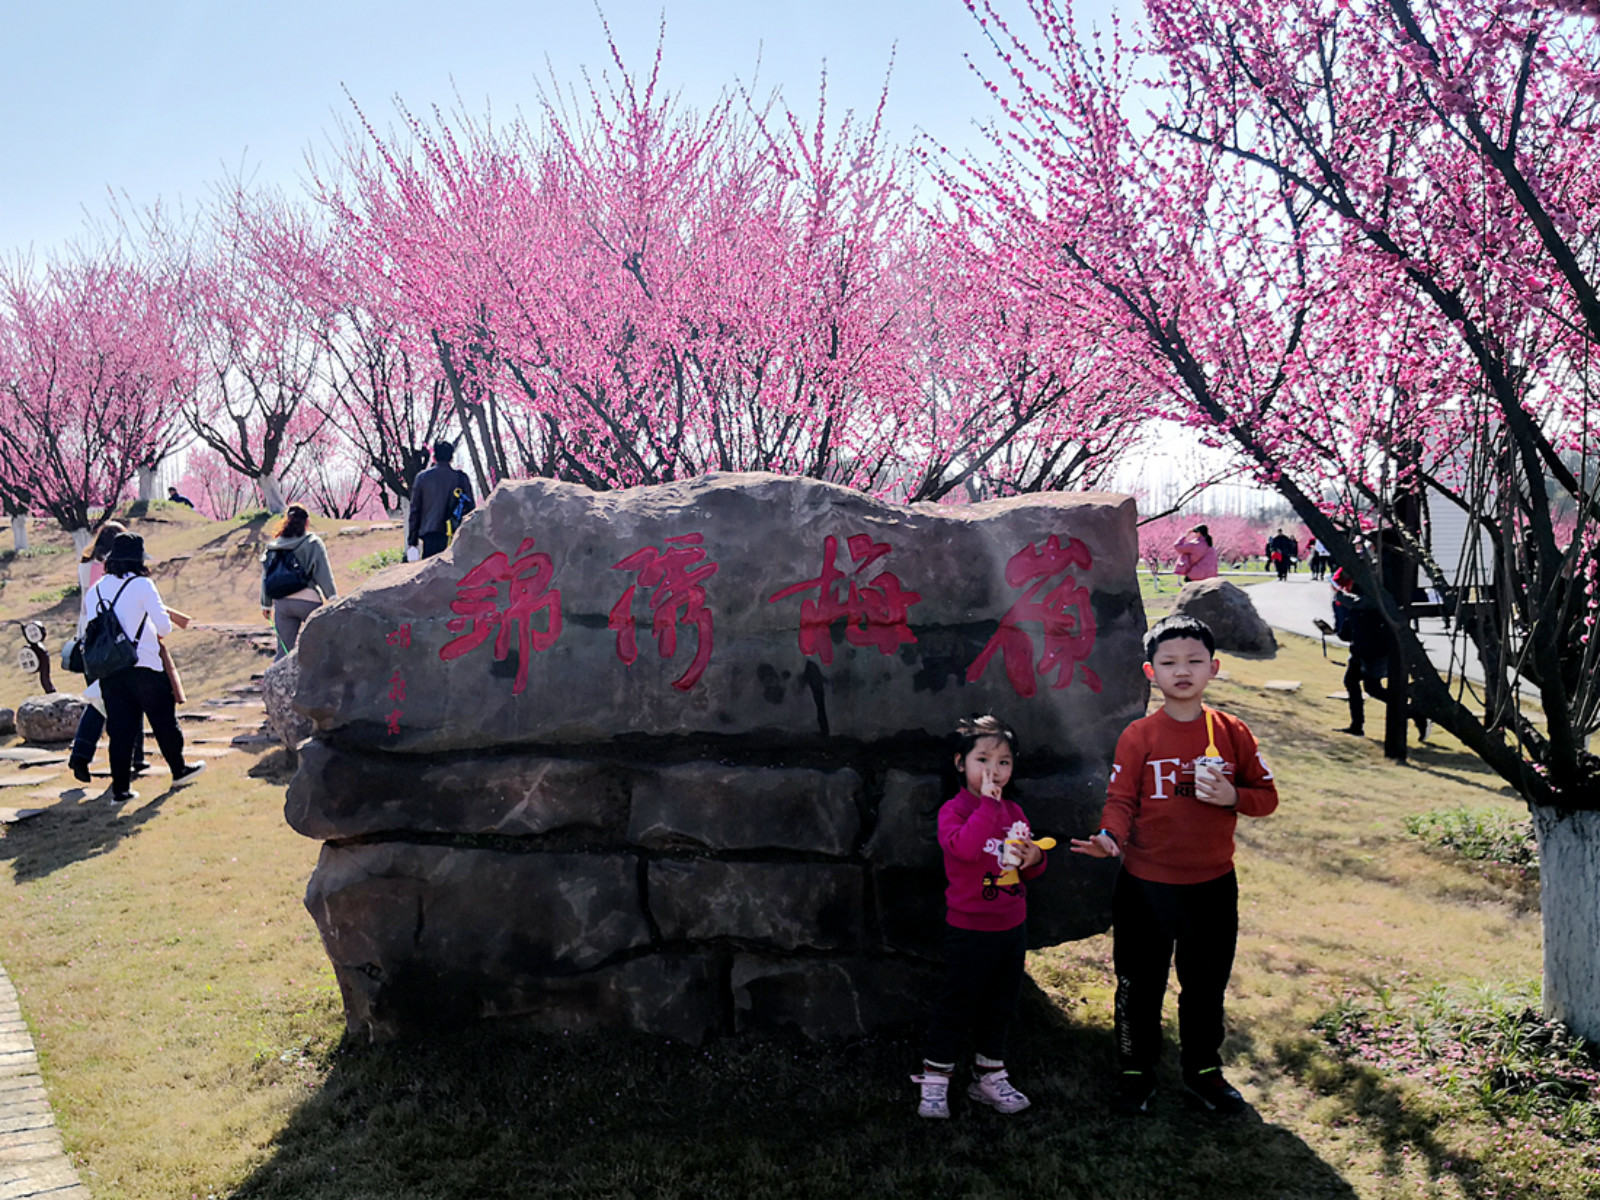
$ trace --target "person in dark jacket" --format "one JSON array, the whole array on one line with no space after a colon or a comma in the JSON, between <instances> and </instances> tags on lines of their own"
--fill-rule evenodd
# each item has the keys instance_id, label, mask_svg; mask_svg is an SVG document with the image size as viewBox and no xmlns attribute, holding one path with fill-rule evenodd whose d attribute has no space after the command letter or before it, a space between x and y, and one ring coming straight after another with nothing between
<instances>
[{"instance_id":1,"label":"person in dark jacket","mask_svg":"<svg viewBox=\"0 0 1600 1200\"><path fill-rule=\"evenodd\" d=\"M1334 614L1336 635L1351 644L1344 680L1350 717L1349 725L1337 731L1358 736L1364 735L1364 693L1387 704L1390 696L1386 681L1394 639L1376 603L1355 591L1353 582L1342 569L1335 572ZM1426 740L1432 722L1412 713L1420 738Z\"/></svg>"},{"instance_id":2,"label":"person in dark jacket","mask_svg":"<svg viewBox=\"0 0 1600 1200\"><path fill-rule=\"evenodd\" d=\"M468 475L451 465L455 445L447 441L438 441L433 446L435 465L418 473L412 490L406 543L408 548L420 544L420 558L426 558L441 553L448 545L466 514L476 508Z\"/></svg>"},{"instance_id":3,"label":"person in dark jacket","mask_svg":"<svg viewBox=\"0 0 1600 1200\"><path fill-rule=\"evenodd\" d=\"M260 600L263 617L273 622L277 638L275 660L283 658L295 647L301 627L314 610L337 593L325 547L319 536L308 532L309 512L303 505L293 504L288 507L273 537L261 556L262 572ZM281 563L297 573L304 585L280 596L269 595L268 578Z\"/></svg>"}]
</instances>

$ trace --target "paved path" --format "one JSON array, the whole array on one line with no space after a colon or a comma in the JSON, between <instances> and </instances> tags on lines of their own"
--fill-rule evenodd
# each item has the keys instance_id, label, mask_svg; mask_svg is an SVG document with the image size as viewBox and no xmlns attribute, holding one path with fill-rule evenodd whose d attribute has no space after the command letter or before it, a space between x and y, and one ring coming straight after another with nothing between
<instances>
[{"instance_id":1,"label":"paved path","mask_svg":"<svg viewBox=\"0 0 1600 1200\"><path fill-rule=\"evenodd\" d=\"M15 989L0 966L0 1200L31 1200L36 1197L52 1200L90 1200L90 1193L81 1183L64 1151L46 1096L32 1040L23 1021Z\"/></svg>"}]
</instances>

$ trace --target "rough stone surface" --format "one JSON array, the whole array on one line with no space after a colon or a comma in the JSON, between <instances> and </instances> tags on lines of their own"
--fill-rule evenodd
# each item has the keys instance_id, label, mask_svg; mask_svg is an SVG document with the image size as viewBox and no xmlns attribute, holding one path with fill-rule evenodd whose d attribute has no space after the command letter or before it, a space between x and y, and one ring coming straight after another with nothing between
<instances>
[{"instance_id":1,"label":"rough stone surface","mask_svg":"<svg viewBox=\"0 0 1600 1200\"><path fill-rule=\"evenodd\" d=\"M858 1036L888 1027L917 1024L926 1021L930 997L941 979L937 967L900 961L853 958L832 959L777 959L742 955L735 959L732 972L735 1022L737 1030L772 1032L795 1028L812 1036L833 1037Z\"/></svg>"},{"instance_id":2,"label":"rough stone surface","mask_svg":"<svg viewBox=\"0 0 1600 1200\"><path fill-rule=\"evenodd\" d=\"M861 826L857 803L863 781L856 772L731 766L723 763L693 763L650 772L634 783L628 840L647 846L699 845L714 850L777 848L845 855L852 849Z\"/></svg>"},{"instance_id":3,"label":"rough stone surface","mask_svg":"<svg viewBox=\"0 0 1600 1200\"><path fill-rule=\"evenodd\" d=\"M1186 614L1205 623L1212 631L1218 649L1239 653L1268 656L1276 654L1277 644L1273 631L1259 615L1249 597L1243 590L1220 578L1185 584L1173 607L1174 614Z\"/></svg>"},{"instance_id":4,"label":"rough stone surface","mask_svg":"<svg viewBox=\"0 0 1600 1200\"><path fill-rule=\"evenodd\" d=\"M71 741L76 733L77 727L86 703L80 696L69 693L57 693L49 695L30 697L22 702L15 713L15 730L27 742L51 744Z\"/></svg>"},{"instance_id":5,"label":"rough stone surface","mask_svg":"<svg viewBox=\"0 0 1600 1200\"><path fill-rule=\"evenodd\" d=\"M650 932L639 903L637 860L625 854L529 854L396 842L344 847L325 845L305 896L339 980L349 1027L383 1037L407 1029L452 1025L505 1011L507 998L534 990L543 976L578 973L650 941Z\"/></svg>"},{"instance_id":6,"label":"rough stone surface","mask_svg":"<svg viewBox=\"0 0 1600 1200\"><path fill-rule=\"evenodd\" d=\"M689 861L656 861L649 865L649 906L664 939L698 941L725 938L767 943L787 951L803 947L835 949L860 945L863 937L863 875L859 866L809 863L721 862L701 859Z\"/></svg>"},{"instance_id":7,"label":"rough stone surface","mask_svg":"<svg viewBox=\"0 0 1600 1200\"><path fill-rule=\"evenodd\" d=\"M285 748L292 751L313 732L312 722L293 706L299 678L298 644L296 649L270 666L263 675L260 686L265 709L268 728Z\"/></svg>"},{"instance_id":8,"label":"rough stone surface","mask_svg":"<svg viewBox=\"0 0 1600 1200\"><path fill-rule=\"evenodd\" d=\"M8 735L16 732L16 711L7 707L0 707L0 735Z\"/></svg>"},{"instance_id":9,"label":"rough stone surface","mask_svg":"<svg viewBox=\"0 0 1600 1200\"><path fill-rule=\"evenodd\" d=\"M322 839L344 839L400 831L526 836L573 828L619 832L626 818L629 786L627 774L615 765L520 754L423 759L404 756L342 752L316 740L302 747L299 767L288 790L285 812L289 825L305 836Z\"/></svg>"},{"instance_id":10,"label":"rough stone surface","mask_svg":"<svg viewBox=\"0 0 1600 1200\"><path fill-rule=\"evenodd\" d=\"M349 1027L378 1038L489 1017L515 1017L555 1030L641 1029L692 1039L743 1028L851 1036L927 1017L945 924L936 813L953 789L948 737L960 717L991 709L1018 727L1024 748L1013 790L1039 833L1065 840L1095 827L1116 735L1145 709L1133 502L1121 496L1031 497L973 506L897 508L816 481L728 475L605 495L543 480L501 486L442 557L386 570L306 623L296 653L269 670L262 687L274 733L300 755L284 812L295 830L327 842L306 896L341 985ZM1115 868L1057 849L1044 876L1029 886L1030 928L1036 946L1105 930ZM289 693L311 727L287 729Z\"/></svg>"},{"instance_id":11,"label":"rough stone surface","mask_svg":"<svg viewBox=\"0 0 1600 1200\"><path fill-rule=\"evenodd\" d=\"M602 493L548 479L501 485L443 555L390 568L319 612L301 631L297 703L325 737L386 750L432 751L520 744L596 744L631 735L753 737L775 746L946 735L958 719L974 711L1003 710L1029 746L1049 746L1062 757L1103 756L1130 714L1143 712L1147 683L1124 666L1137 659L1144 623L1136 576L1135 505L1130 497L1093 494L1032 495L963 506L896 507L827 483L765 475L714 474L679 483ZM648 607L663 598L631 556L672 548L667 538L702 537L692 569L717 568L703 580L705 623L685 621L688 584L665 613L675 652L663 658ZM1050 666L1043 636L1046 605L1066 629ZM710 654L697 680L692 675L702 629L709 629ZM822 603L820 582L830 538L834 549L829 598ZM513 577L524 592L524 609L505 620ZM631 614L617 607L636 582ZM405 687L403 703L392 698L397 671ZM638 657L625 663L629 632Z\"/></svg>"}]
</instances>

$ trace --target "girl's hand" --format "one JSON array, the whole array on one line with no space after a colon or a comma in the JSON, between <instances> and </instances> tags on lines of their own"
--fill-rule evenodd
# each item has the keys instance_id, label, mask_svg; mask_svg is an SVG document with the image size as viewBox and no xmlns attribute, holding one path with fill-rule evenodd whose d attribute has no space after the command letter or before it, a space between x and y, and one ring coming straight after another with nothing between
<instances>
[{"instance_id":1,"label":"girl's hand","mask_svg":"<svg viewBox=\"0 0 1600 1200\"><path fill-rule=\"evenodd\" d=\"M1026 870L1038 864L1044 858L1044 851L1032 840L1026 842L1022 848L1022 855L1019 869Z\"/></svg>"},{"instance_id":2,"label":"girl's hand","mask_svg":"<svg viewBox=\"0 0 1600 1200\"><path fill-rule=\"evenodd\" d=\"M1001 799L1001 790L994 780L992 769L985 765L983 772L981 786L983 795L997 800Z\"/></svg>"},{"instance_id":3,"label":"girl's hand","mask_svg":"<svg viewBox=\"0 0 1600 1200\"><path fill-rule=\"evenodd\" d=\"M261 610L262 615L265 620L270 621L273 619L273 613L271 608L264 607Z\"/></svg>"},{"instance_id":4,"label":"girl's hand","mask_svg":"<svg viewBox=\"0 0 1600 1200\"><path fill-rule=\"evenodd\" d=\"M1120 848L1114 839L1107 833L1098 832L1087 839L1071 839L1070 848L1073 852L1098 858L1119 857L1121 853Z\"/></svg>"}]
</instances>

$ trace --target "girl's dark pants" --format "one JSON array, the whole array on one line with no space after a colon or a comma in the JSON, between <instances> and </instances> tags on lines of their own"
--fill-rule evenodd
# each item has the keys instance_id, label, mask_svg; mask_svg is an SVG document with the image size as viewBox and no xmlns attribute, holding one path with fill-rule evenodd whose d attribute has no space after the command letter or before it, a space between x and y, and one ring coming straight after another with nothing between
<instances>
[{"instance_id":1,"label":"girl's dark pants","mask_svg":"<svg viewBox=\"0 0 1600 1200\"><path fill-rule=\"evenodd\" d=\"M944 943L945 978L928 1033L926 1059L933 1063L954 1063L958 1058L963 1036L970 1030L976 1053L997 1061L1003 1061L1007 1030L1017 1008L1024 974L1027 944L1026 923L1005 931L979 931L946 926Z\"/></svg>"},{"instance_id":2,"label":"girl's dark pants","mask_svg":"<svg viewBox=\"0 0 1600 1200\"><path fill-rule=\"evenodd\" d=\"M1124 870L1119 875L1113 898L1114 945L1113 954L1116 977L1115 1022L1121 1070L1151 1071L1159 1060L1161 1047L1161 1010L1174 950L1180 991L1178 1003L1182 1069L1186 1074L1221 1066L1220 1049L1224 1033L1224 995L1231 973L1237 937L1237 878L1233 870L1215 880L1194 884L1166 884L1140 880Z\"/></svg>"},{"instance_id":3,"label":"girl's dark pants","mask_svg":"<svg viewBox=\"0 0 1600 1200\"><path fill-rule=\"evenodd\" d=\"M140 734L142 720L147 718L163 756L175 777L184 770L184 739L175 716L175 701L170 682L165 672L135 667L105 678L101 683L102 695L106 707L112 789L115 794L130 791L134 745Z\"/></svg>"}]
</instances>

